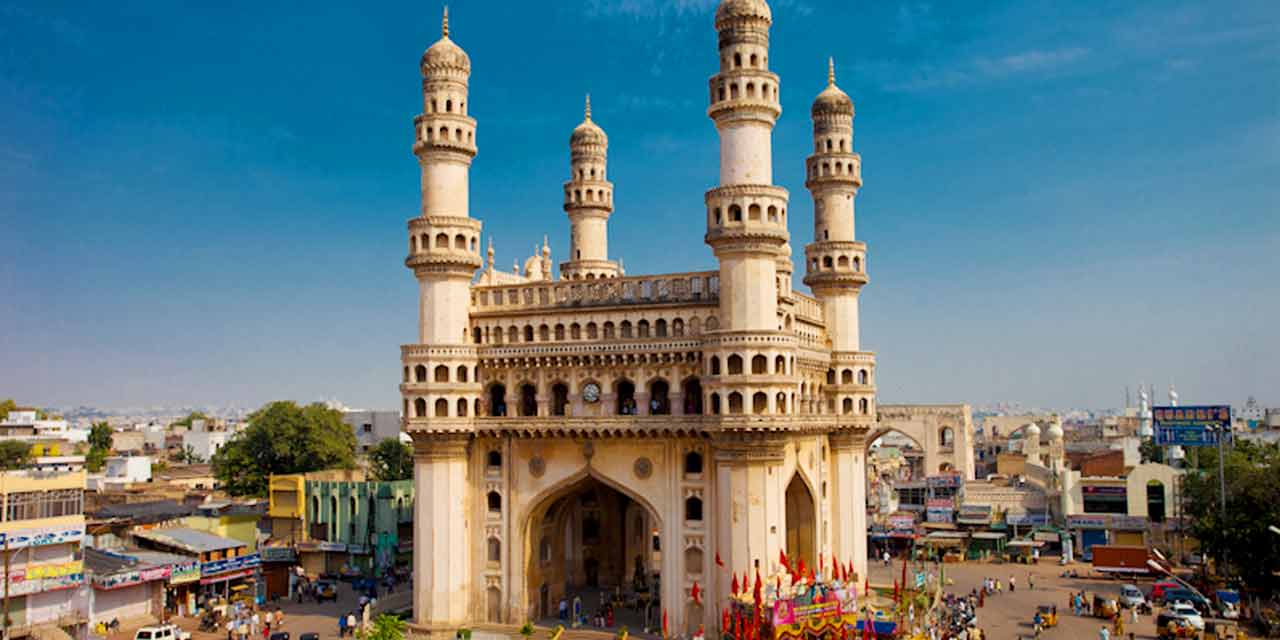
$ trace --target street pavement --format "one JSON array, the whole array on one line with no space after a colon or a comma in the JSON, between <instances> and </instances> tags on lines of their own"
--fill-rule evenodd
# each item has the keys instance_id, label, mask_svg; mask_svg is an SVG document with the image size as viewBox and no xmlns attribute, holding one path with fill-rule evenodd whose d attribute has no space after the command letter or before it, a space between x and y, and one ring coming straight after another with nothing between
<instances>
[{"instance_id":1,"label":"street pavement","mask_svg":"<svg viewBox=\"0 0 1280 640\"><path fill-rule=\"evenodd\" d=\"M1057 566L1056 560L1044 559L1036 565L976 562L946 564L945 571L946 580L955 583L945 587L945 592L964 596L980 586L984 578L1000 579L1004 584L1004 593L986 597L984 606L977 611L978 626L993 640L1009 640L1034 637L1032 619L1039 604L1057 604L1059 626L1042 631L1041 639L1090 640L1099 638L1099 632L1104 624L1111 630L1110 623L1097 618L1072 615L1069 596L1082 590L1091 595L1096 592L1112 598L1118 597L1121 584L1132 582L1144 591L1149 590L1152 580L1113 579L1089 576L1091 566L1077 563L1068 567ZM1138 624L1131 624L1127 610L1124 620L1125 640L1132 632L1137 639L1153 639L1157 637L1154 623L1156 610L1150 615L1140 615ZM901 577L901 559L895 559L890 568L874 561L869 569L872 584L891 584ZM1073 568L1083 577L1075 578L1059 577L1066 568ZM1010 594L1008 587L1010 576L1016 579L1017 589ZM1034 589L1028 589L1029 577L1034 578ZM931 570L936 571L937 565L930 563ZM1112 633L1111 640L1120 640Z\"/></svg>"}]
</instances>

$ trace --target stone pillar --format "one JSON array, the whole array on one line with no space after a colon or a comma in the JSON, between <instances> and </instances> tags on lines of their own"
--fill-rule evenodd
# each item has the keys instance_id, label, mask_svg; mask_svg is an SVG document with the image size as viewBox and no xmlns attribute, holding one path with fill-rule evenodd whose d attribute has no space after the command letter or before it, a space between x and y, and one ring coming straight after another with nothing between
<instances>
[{"instance_id":1,"label":"stone pillar","mask_svg":"<svg viewBox=\"0 0 1280 640\"><path fill-rule=\"evenodd\" d=\"M831 512L833 535L833 552L841 562L852 561L860 580L865 580L867 573L866 470L866 433L858 431L833 434L829 437L832 460L831 470L833 494L831 504Z\"/></svg>"},{"instance_id":2,"label":"stone pillar","mask_svg":"<svg viewBox=\"0 0 1280 640\"><path fill-rule=\"evenodd\" d=\"M780 551L785 544L786 524L785 481L781 471L785 456L785 440L772 436L727 433L716 436L713 441L712 454L715 466L714 545L706 551L713 554L719 551L728 571L716 570L713 596L722 599L731 592L729 570L740 576L748 570L748 581L754 583L756 560L762 577L767 577L776 567ZM709 598L708 603L721 601Z\"/></svg>"},{"instance_id":3,"label":"stone pillar","mask_svg":"<svg viewBox=\"0 0 1280 640\"><path fill-rule=\"evenodd\" d=\"M415 492L414 567L414 631L429 635L452 636L454 630L467 625L471 583L469 550L476 537L469 526L470 499L467 452L470 436L430 436L423 434L410 434L414 436Z\"/></svg>"}]
</instances>

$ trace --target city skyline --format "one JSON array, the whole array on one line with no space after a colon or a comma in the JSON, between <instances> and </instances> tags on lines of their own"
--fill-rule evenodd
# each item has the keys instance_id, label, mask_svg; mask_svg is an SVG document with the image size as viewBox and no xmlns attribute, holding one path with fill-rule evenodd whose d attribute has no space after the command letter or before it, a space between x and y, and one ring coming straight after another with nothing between
<instances>
[{"instance_id":1,"label":"city skyline","mask_svg":"<svg viewBox=\"0 0 1280 640\"><path fill-rule=\"evenodd\" d=\"M961 12L914 2L850 8L776 2L773 69L781 75L783 114L774 135L775 180L791 192L793 261L813 234L802 159L810 150L807 105L825 84L827 56L858 109L853 143L866 162L857 228L873 256L862 310L864 344L880 356L879 391L885 402L1020 402L1044 406L1117 406L1125 385L1155 384L1158 402L1174 381L1185 404L1258 400L1275 405L1280 338L1269 323L1280 303L1266 294L1280 271L1279 187L1269 179L1280 160L1278 11L1262 3L1239 3L1233 13L1139 4L1126 16L1093 16L1087 8L998 5ZM413 338L413 280L403 272L403 222L417 212L410 123L422 107L414 60L438 35L438 6L429 3L371 14L333 8L304 16L263 8L253 15L129 8L7 7L13 46L0 70L0 217L13 233L0 267L9 309L0 331L6 367L0 388L26 405L258 404L275 398L338 398L354 407L395 408L398 371L386 365L391 346ZM608 131L616 205L609 238L631 275L715 266L703 233L702 192L716 182L715 130L704 117L706 78L716 71L707 20L716 3L633 1L514 7L495 19L470 3L452 5L453 35L472 56L471 108L480 150L471 174L472 211L496 243L499 266L524 258L548 233L556 263L565 257L568 223L559 206L570 130L581 118L582 95L591 92L594 118ZM335 40L364 46L313 47Z\"/></svg>"}]
</instances>

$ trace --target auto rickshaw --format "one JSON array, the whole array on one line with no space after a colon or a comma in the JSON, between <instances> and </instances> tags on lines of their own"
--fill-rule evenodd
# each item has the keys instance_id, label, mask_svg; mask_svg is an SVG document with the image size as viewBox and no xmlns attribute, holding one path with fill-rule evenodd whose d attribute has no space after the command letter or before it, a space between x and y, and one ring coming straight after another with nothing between
<instances>
[{"instance_id":1,"label":"auto rickshaw","mask_svg":"<svg viewBox=\"0 0 1280 640\"><path fill-rule=\"evenodd\" d=\"M1239 629L1237 624L1233 621L1206 620L1203 640L1240 640L1244 638L1244 634Z\"/></svg>"},{"instance_id":2,"label":"auto rickshaw","mask_svg":"<svg viewBox=\"0 0 1280 640\"><path fill-rule=\"evenodd\" d=\"M1165 640L1194 639L1198 636L1195 629L1187 620L1177 619L1171 619L1162 627L1157 630L1159 640Z\"/></svg>"},{"instance_id":3,"label":"auto rickshaw","mask_svg":"<svg viewBox=\"0 0 1280 640\"><path fill-rule=\"evenodd\" d=\"M1037 611L1042 619L1042 628L1048 628L1055 627L1058 622L1056 609L1056 605L1042 604L1037 607Z\"/></svg>"},{"instance_id":4,"label":"auto rickshaw","mask_svg":"<svg viewBox=\"0 0 1280 640\"><path fill-rule=\"evenodd\" d=\"M1119 610L1118 602L1114 599L1106 598L1095 593L1092 603L1092 613L1094 617L1107 619L1111 619L1116 615Z\"/></svg>"}]
</instances>

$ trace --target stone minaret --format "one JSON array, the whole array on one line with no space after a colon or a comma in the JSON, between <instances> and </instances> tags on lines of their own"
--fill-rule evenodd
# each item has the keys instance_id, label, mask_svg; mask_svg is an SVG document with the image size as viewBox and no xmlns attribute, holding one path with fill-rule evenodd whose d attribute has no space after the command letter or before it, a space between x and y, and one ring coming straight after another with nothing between
<instances>
[{"instance_id":1,"label":"stone minaret","mask_svg":"<svg viewBox=\"0 0 1280 640\"><path fill-rule=\"evenodd\" d=\"M781 113L778 76L768 70L770 11L765 0L723 0L716 13L715 26L719 34L720 71L710 79L710 105L708 112L720 135L720 186L706 192L707 228L705 240L713 249L720 265L720 329L727 331L777 331L777 259L787 251L788 234L786 225L787 191L772 184L771 147L773 126Z\"/></svg>"},{"instance_id":2,"label":"stone minaret","mask_svg":"<svg viewBox=\"0 0 1280 640\"><path fill-rule=\"evenodd\" d=\"M811 109L815 150L806 161L806 183L814 202L814 241L805 247L806 274L804 280L822 304L827 334L832 347L832 362L825 393L828 412L838 414L841 430L831 437L836 499L833 503L833 537L837 555L851 556L860 575L866 576L866 512L844 506L865 504L865 444L857 429L873 426L875 419L874 355L860 350L858 298L862 286L867 283L865 244L854 239L854 200L861 185L860 156L852 150L854 107L851 98L835 85L834 61L829 61L827 86L816 98Z\"/></svg>"},{"instance_id":3,"label":"stone minaret","mask_svg":"<svg viewBox=\"0 0 1280 640\"><path fill-rule=\"evenodd\" d=\"M613 210L613 184L606 178L608 140L604 131L592 121L590 99L587 95L584 121L575 128L570 137L571 177L564 185L564 208L570 220L571 230L569 259L561 264L561 277L565 279L610 278L620 276L618 265L608 259L607 221Z\"/></svg>"},{"instance_id":4,"label":"stone minaret","mask_svg":"<svg viewBox=\"0 0 1280 640\"><path fill-rule=\"evenodd\" d=\"M480 221L469 216L469 168L476 153L475 120L467 115L469 56L449 38L448 14L445 10L441 38L426 51L421 60L424 112L415 118L415 152L421 168L421 214L409 221L410 253L405 265L412 269L420 287L418 343L402 347L404 428L415 439L415 520L431 525L416 528L414 544L414 625L426 629L463 626L468 618L469 558L459 550L467 549L474 534L468 530L467 446L481 390L477 377L477 350L468 336L469 284L481 262L479 250Z\"/></svg>"}]
</instances>

